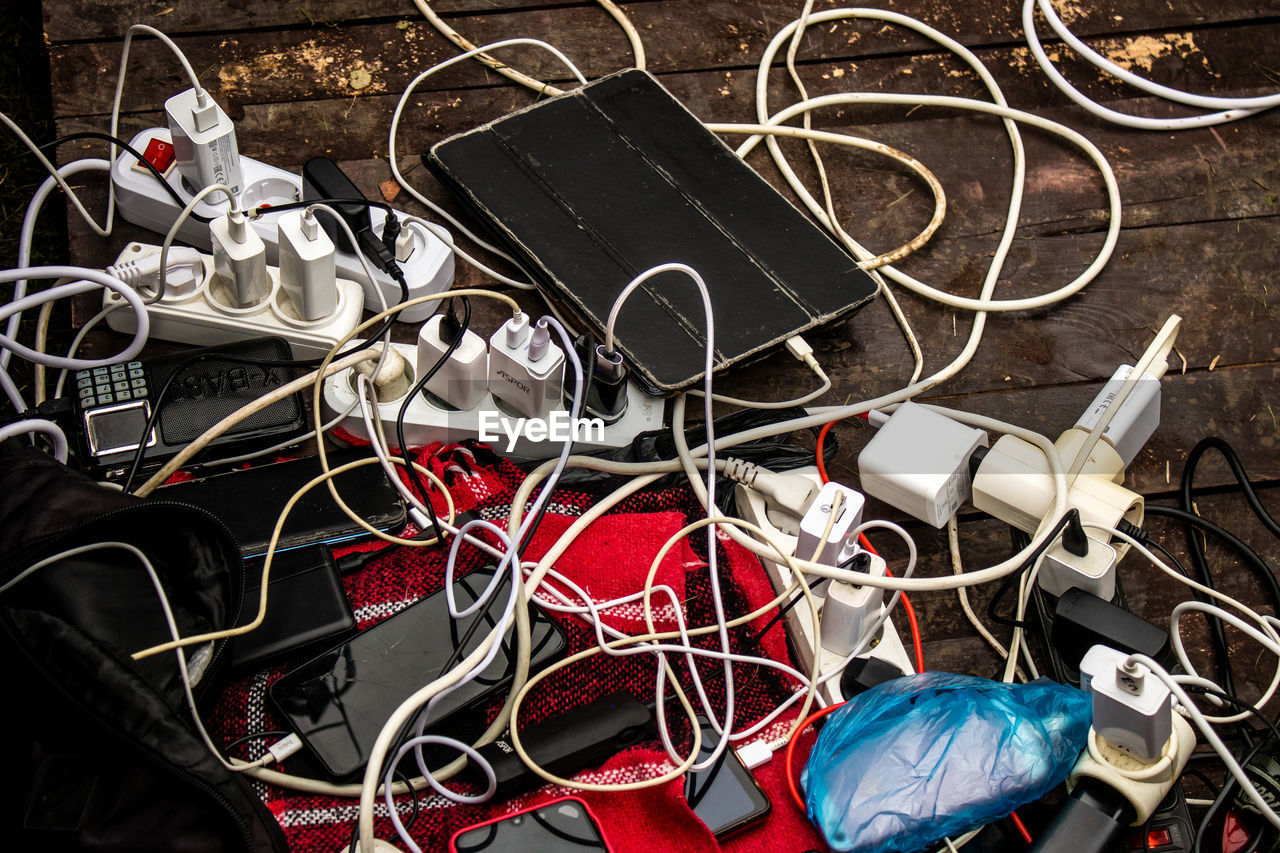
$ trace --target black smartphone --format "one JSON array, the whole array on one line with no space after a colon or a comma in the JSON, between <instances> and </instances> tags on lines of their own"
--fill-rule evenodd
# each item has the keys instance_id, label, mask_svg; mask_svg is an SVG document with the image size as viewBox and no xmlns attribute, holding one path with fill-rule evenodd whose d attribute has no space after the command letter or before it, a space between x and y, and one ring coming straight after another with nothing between
<instances>
[{"instance_id":1,"label":"black smartphone","mask_svg":"<svg viewBox=\"0 0 1280 853\"><path fill-rule=\"evenodd\" d=\"M337 647L288 672L270 686L268 697L291 731L296 732L332 778L346 779L361 771L382 725L400 704L478 646L500 617L509 579L495 593L500 599L487 614L485 608L462 620L451 619L443 589L415 603ZM448 732L454 717L509 686L515 667L510 630L493 661L478 677L449 694L437 704L427 725L432 732ZM565 637L534 603L530 605L532 651L530 669L533 673L564 651ZM475 601L491 579L493 569L477 569L454 583L455 597L461 608ZM411 729L407 725L397 742Z\"/></svg>"},{"instance_id":2,"label":"black smartphone","mask_svg":"<svg viewBox=\"0 0 1280 853\"><path fill-rule=\"evenodd\" d=\"M237 470L227 471L157 489L155 497L197 505L217 515L230 529L246 559L264 556L280 513L297 490L323 472L318 457L314 456ZM333 544L370 535L365 529L350 519L338 506L323 483L309 490L295 505L283 527L276 548L276 553L317 543ZM378 464L370 464L347 471L334 477L335 488L355 513L381 531L398 530L408 521L404 501ZM366 448L352 448L327 454L331 469L371 455Z\"/></svg>"},{"instance_id":3,"label":"black smartphone","mask_svg":"<svg viewBox=\"0 0 1280 853\"><path fill-rule=\"evenodd\" d=\"M450 853L562 853L567 850L578 851L609 851L598 823L585 802L577 797L563 797L510 815L458 830L450 840Z\"/></svg>"},{"instance_id":4,"label":"black smartphone","mask_svg":"<svg viewBox=\"0 0 1280 853\"><path fill-rule=\"evenodd\" d=\"M702 771L685 773L685 797L692 810L720 840L743 829L766 816L771 811L771 803L767 795L733 748L729 746L722 753L717 763ZM704 717L699 714L698 718L702 733L701 746L697 761L703 761L712 754L720 738Z\"/></svg>"}]
</instances>

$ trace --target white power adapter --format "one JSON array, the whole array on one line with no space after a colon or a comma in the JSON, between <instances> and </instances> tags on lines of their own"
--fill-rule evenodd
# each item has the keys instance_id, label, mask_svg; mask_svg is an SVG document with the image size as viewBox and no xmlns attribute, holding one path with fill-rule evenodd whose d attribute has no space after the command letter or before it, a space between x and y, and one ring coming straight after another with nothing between
<instances>
[{"instance_id":1,"label":"white power adapter","mask_svg":"<svg viewBox=\"0 0 1280 853\"><path fill-rule=\"evenodd\" d=\"M335 246L314 215L307 211L292 211L279 217L279 262L281 285L292 301L300 317L306 320L317 320L333 314L337 303Z\"/></svg>"},{"instance_id":2,"label":"white power adapter","mask_svg":"<svg viewBox=\"0 0 1280 853\"><path fill-rule=\"evenodd\" d=\"M224 184L235 194L240 194L243 182L234 124L226 114L205 91L191 88L166 100L165 107L178 170L185 179L193 193L213 184Z\"/></svg>"},{"instance_id":3,"label":"white power adapter","mask_svg":"<svg viewBox=\"0 0 1280 853\"><path fill-rule=\"evenodd\" d=\"M1126 664L1128 654L1098 644L1091 648L1080 663L1081 687L1088 690L1092 697L1092 727L1102 738L1142 761L1153 762L1161 757L1172 734L1173 718L1171 691L1163 683L1151 677L1144 666Z\"/></svg>"},{"instance_id":4,"label":"white power adapter","mask_svg":"<svg viewBox=\"0 0 1280 853\"><path fill-rule=\"evenodd\" d=\"M861 524L865 500L860 492L832 481L825 484L802 517L800 522L795 556L801 559L810 560L835 567L848 532ZM843 495L843 501L826 541L821 541L838 493Z\"/></svg>"},{"instance_id":5,"label":"white power adapter","mask_svg":"<svg viewBox=\"0 0 1280 853\"><path fill-rule=\"evenodd\" d=\"M985 432L964 425L915 403L902 404L880 428L858 456L860 482L866 493L938 528L943 527L969 497L971 481L970 460L977 448L988 446Z\"/></svg>"},{"instance_id":6,"label":"white power adapter","mask_svg":"<svg viewBox=\"0 0 1280 853\"><path fill-rule=\"evenodd\" d=\"M463 339L449 358L426 384L426 390L457 410L475 409L484 398L488 389L488 353L485 340L468 329L449 330L446 314L434 314L419 329L415 380L426 374L447 351L454 334L460 333Z\"/></svg>"},{"instance_id":7,"label":"white power adapter","mask_svg":"<svg viewBox=\"0 0 1280 853\"><path fill-rule=\"evenodd\" d=\"M878 587L856 585L852 583L832 581L827 588L821 616L821 644L823 648L841 656L850 654L880 614L885 591ZM882 578L886 571L886 561L858 548L855 553L855 571L861 559L866 574Z\"/></svg>"},{"instance_id":8,"label":"white power adapter","mask_svg":"<svg viewBox=\"0 0 1280 853\"><path fill-rule=\"evenodd\" d=\"M488 386L491 393L526 418L543 418L562 403L563 380L565 356L560 347L550 340L550 330L541 321L531 332L527 315L521 312L506 322L490 339Z\"/></svg>"},{"instance_id":9,"label":"white power adapter","mask_svg":"<svg viewBox=\"0 0 1280 853\"><path fill-rule=\"evenodd\" d=\"M1079 588L1107 602L1114 598L1116 586L1115 570L1119 555L1115 548L1108 543L1094 536L1091 531L1086 531L1087 551L1083 556L1072 553L1059 541L1047 550L1037 577L1037 584L1046 592L1054 596L1060 596L1071 588Z\"/></svg>"},{"instance_id":10,"label":"white power adapter","mask_svg":"<svg viewBox=\"0 0 1280 853\"><path fill-rule=\"evenodd\" d=\"M1112 446L1122 460L1122 471L1129 466L1159 425L1161 401L1161 384L1159 378L1145 372L1106 427L1101 438ZM1088 433L1093 429L1111 406L1119 393L1122 385L1135 368L1131 365L1121 365L1075 423L1075 429Z\"/></svg>"},{"instance_id":11,"label":"white power adapter","mask_svg":"<svg viewBox=\"0 0 1280 853\"><path fill-rule=\"evenodd\" d=\"M253 307L266 299L272 287L267 272L265 245L259 236L248 225L246 217L239 211L231 211L209 224L214 262L214 273L231 291L238 307Z\"/></svg>"}]
</instances>

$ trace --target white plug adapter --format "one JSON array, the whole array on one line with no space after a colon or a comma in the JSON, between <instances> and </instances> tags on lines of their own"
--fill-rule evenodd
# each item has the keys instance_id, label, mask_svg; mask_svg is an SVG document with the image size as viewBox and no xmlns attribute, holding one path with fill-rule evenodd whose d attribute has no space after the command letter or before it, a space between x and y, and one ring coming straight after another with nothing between
<instances>
[{"instance_id":1,"label":"white plug adapter","mask_svg":"<svg viewBox=\"0 0 1280 853\"><path fill-rule=\"evenodd\" d=\"M182 246L171 246L166 259L165 296L185 296L191 294L204 279L204 268L202 256L196 249ZM119 279L136 290L149 289L154 292L160 285L160 252L150 255L113 264L104 270L107 274Z\"/></svg>"},{"instance_id":2,"label":"white plug adapter","mask_svg":"<svg viewBox=\"0 0 1280 853\"><path fill-rule=\"evenodd\" d=\"M1129 466L1159 425L1161 401L1161 384L1158 377L1145 372L1106 427L1101 438L1113 447L1122 461L1121 472ZM1087 433L1092 430L1115 400L1124 381L1128 379L1134 369L1132 365L1121 365L1074 425L1076 429Z\"/></svg>"},{"instance_id":3,"label":"white plug adapter","mask_svg":"<svg viewBox=\"0 0 1280 853\"><path fill-rule=\"evenodd\" d=\"M271 291L271 282L267 273L265 245L258 235L250 228L244 215L238 211L230 211L225 215L215 219L209 224L215 277L229 289L238 307L252 307L262 302Z\"/></svg>"},{"instance_id":4,"label":"white plug adapter","mask_svg":"<svg viewBox=\"0 0 1280 853\"><path fill-rule=\"evenodd\" d=\"M915 403L902 403L858 456L860 482L866 493L938 528L943 527L969 497L971 484L970 459L978 447L987 447L988 439L983 431L969 427Z\"/></svg>"},{"instance_id":5,"label":"white plug adapter","mask_svg":"<svg viewBox=\"0 0 1280 853\"><path fill-rule=\"evenodd\" d=\"M289 297L300 317L306 320L318 320L332 314L336 308L337 300L335 246L311 211L292 211L280 216L278 223L279 265L281 286Z\"/></svg>"},{"instance_id":6,"label":"white plug adapter","mask_svg":"<svg viewBox=\"0 0 1280 853\"><path fill-rule=\"evenodd\" d=\"M477 408L488 391L488 353L485 340L468 329L462 331L462 341L449 358L426 384L426 390L455 409L466 410ZM415 381L427 373L447 351L450 344L445 339L445 316L439 313L430 317L419 329Z\"/></svg>"},{"instance_id":7,"label":"white plug adapter","mask_svg":"<svg viewBox=\"0 0 1280 853\"><path fill-rule=\"evenodd\" d=\"M881 612L884 590L878 587L857 585L847 582L832 581L827 588L821 615L821 644L823 648L840 656L847 656L852 652ZM865 551L859 551L867 556L863 559L867 567L865 573L872 576L883 577L886 571L886 563L882 558Z\"/></svg>"},{"instance_id":8,"label":"white plug adapter","mask_svg":"<svg viewBox=\"0 0 1280 853\"><path fill-rule=\"evenodd\" d=\"M524 417L533 419L544 418L554 409L562 407L564 360L563 350L550 339L550 330L541 321L531 332L527 315L521 312L506 322L490 339L488 387L492 394Z\"/></svg>"},{"instance_id":9,"label":"white plug adapter","mask_svg":"<svg viewBox=\"0 0 1280 853\"><path fill-rule=\"evenodd\" d=\"M1163 754L1172 734L1173 722L1172 696L1168 687L1150 675L1147 669L1139 664L1126 665L1128 654L1098 644L1091 648L1080 663L1081 685L1092 695L1092 728L1108 742L1144 762L1155 762Z\"/></svg>"},{"instance_id":10,"label":"white plug adapter","mask_svg":"<svg viewBox=\"0 0 1280 853\"><path fill-rule=\"evenodd\" d=\"M797 546L794 554L798 558L835 566L843 544L849 531L861 524L865 500L860 492L832 481L825 483L800 520ZM826 541L821 541L837 495L843 494L844 499Z\"/></svg>"},{"instance_id":11,"label":"white plug adapter","mask_svg":"<svg viewBox=\"0 0 1280 853\"><path fill-rule=\"evenodd\" d=\"M191 191L195 192L214 184L223 184L230 188L233 194L239 194L243 186L243 180L234 125L226 114L206 92L192 88L170 98L165 102L165 110L174 147L177 167Z\"/></svg>"},{"instance_id":12,"label":"white plug adapter","mask_svg":"<svg viewBox=\"0 0 1280 853\"><path fill-rule=\"evenodd\" d=\"M1116 582L1115 570L1119 555L1114 547L1094 535L1092 531L1086 531L1087 553L1082 556L1070 552L1060 540L1047 549L1037 577L1037 584L1046 592L1054 596L1060 596L1069 589L1078 588L1108 602L1115 596Z\"/></svg>"}]
</instances>

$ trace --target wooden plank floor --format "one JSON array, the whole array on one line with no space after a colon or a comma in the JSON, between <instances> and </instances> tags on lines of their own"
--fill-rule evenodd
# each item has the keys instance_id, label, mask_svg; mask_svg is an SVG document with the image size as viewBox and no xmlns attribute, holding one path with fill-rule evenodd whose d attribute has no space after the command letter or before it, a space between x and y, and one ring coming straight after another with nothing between
<instances>
[{"instance_id":1,"label":"wooden plank floor","mask_svg":"<svg viewBox=\"0 0 1280 853\"><path fill-rule=\"evenodd\" d=\"M1237 447L1267 506L1280 511L1280 282L1276 274L1280 229L1280 110L1216 128L1170 134L1124 130L1092 119L1053 89L1027 53L1014 0L902 0L893 8L940 28L974 49L994 73L1012 105L1067 124L1092 138L1114 165L1124 201L1124 229L1109 267L1085 292L1051 309L993 317L976 359L934 396L951 406L1001 417L1055 436L1068 426L1118 364L1138 358L1169 313L1185 318L1173 366L1165 383L1162 427L1129 472L1129 485L1155 502L1172 496L1186 453L1202 436L1220 435ZM312 0L305 6L230 0L176 4L152 0L45 0L55 116L59 133L105 127L124 27L148 22L172 34L214 96L236 121L241 152L290 169L317 153L337 158L370 196L387 180L387 130L396 99L412 76L457 51L406 3L371 4L354 0ZM1239 95L1268 94L1280 81L1280 4L1258 0L1106 0L1062 9L1075 31L1097 48L1168 85L1199 92ZM848 108L815 116L819 127L860 132L910 152L934 170L948 191L948 219L929 245L902 264L905 271L958 294L975 296L1003 219L1011 178L1007 141L998 121L929 108ZM766 43L802 6L765 0L638 0L625 7L647 44L650 70L700 117L709 121L754 121L755 66ZM1027 196L999 296L1024 296L1060 286L1086 266L1103 241L1104 197L1095 169L1075 151L1028 131ZM810 94L859 90L980 96L980 86L955 58L908 31L866 22L812 27L798 58ZM519 35L548 38L592 77L626 67L632 59L619 29L595 4L573 0L440 0L437 9L476 44ZM415 185L450 209L457 208L416 162L418 153L440 139L529 104L534 96L475 64L461 64L427 80L406 111L399 138L401 165ZM927 191L909 176L866 154L828 153L839 215L858 239L885 250L916 234L931 212ZM830 400L860 399L900 387L910 375L910 356L882 301L809 337L835 384ZM989 674L996 660L959 615L951 594L917 595L930 667ZM162 101L185 85L169 53L153 39L134 43L121 134L163 124ZM1252 518L1220 460L1209 458L1197 481L1216 492L1197 503L1202 513L1244 536L1274 564L1280 562L1280 545ZM972 317L900 293L932 369L948 362L962 347ZM811 381L803 367L782 354L724 376L727 393L781 399ZM1162 625L1179 593L1131 556L1120 570L1135 610ZM1163 114L1164 107L1107 81L1079 61L1064 59L1062 68L1088 95L1126 112ZM1008 534L999 524L969 512L960 527L966 563L982 566L1007 554ZM73 216L69 222L72 259L91 266L109 263L128 239L159 239L126 225L110 240L96 238ZM1260 606L1266 597L1230 555L1210 547L1222 587ZM852 480L866 428L842 424L836 476ZM948 573L945 537L915 524L928 573ZM527 49L510 61L531 74L565 78L547 55ZM775 71L769 87L774 106L795 99L784 73ZM1151 526L1181 558L1181 532L1154 520ZM759 151L749 161L782 187L772 163ZM1232 634L1239 661L1254 661L1257 649ZM787 147L802 175L812 177L798 146ZM355 71L368 72L368 86L353 88ZM1257 697L1257 675L1239 688ZM469 269L460 282L484 283Z\"/></svg>"}]
</instances>

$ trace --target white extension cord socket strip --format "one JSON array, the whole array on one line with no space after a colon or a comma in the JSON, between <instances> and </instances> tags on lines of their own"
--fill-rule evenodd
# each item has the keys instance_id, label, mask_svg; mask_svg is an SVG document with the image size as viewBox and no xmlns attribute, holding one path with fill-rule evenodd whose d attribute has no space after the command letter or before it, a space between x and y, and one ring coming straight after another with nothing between
<instances>
[{"instance_id":1,"label":"white extension cord socket strip","mask_svg":"<svg viewBox=\"0 0 1280 853\"><path fill-rule=\"evenodd\" d=\"M826 675L839 666L844 657L820 646L820 638L814 634L811 614L803 601L788 610L783 621L796 656L797 669L806 674L811 671L815 647L819 654L819 675ZM798 543L798 537L785 534L776 528L767 517L766 500L760 493L740 484L736 488L737 505L742 518L757 525L773 536L784 549L794 550ZM890 617L884 623L875 644L858 657L879 659L891 664L907 674L915 674L914 665ZM793 585L794 575L786 564L763 558L762 563L777 594ZM820 686L817 693L827 705L845 701L837 676ZM807 466L787 473L807 477L819 488L824 486L815 466ZM824 596L815 592L821 606Z\"/></svg>"},{"instance_id":2,"label":"white extension cord socket strip","mask_svg":"<svg viewBox=\"0 0 1280 853\"><path fill-rule=\"evenodd\" d=\"M268 296L257 305L247 308L236 307L231 288L215 279L213 257L200 253L204 272L191 288L170 289L160 301L149 306L150 337L202 346L225 344L270 335L280 336L288 340L295 358L312 358L326 354L357 327L362 317L364 290L357 282L338 278L336 308L326 317L311 322L301 318L281 283L277 267L267 267L270 286ZM105 291L102 307L119 306L106 316L109 326L117 332L134 333L137 321L133 308L115 291ZM160 246L130 243L116 260L116 266L160 254Z\"/></svg>"},{"instance_id":3,"label":"white extension cord socket strip","mask_svg":"<svg viewBox=\"0 0 1280 853\"><path fill-rule=\"evenodd\" d=\"M529 436L532 423L515 413L486 392L480 404L472 410L449 410L440 402L417 395L406 410L405 439L411 446L424 446L435 442L454 443L467 439L480 439L482 415L488 424L488 433L499 437L488 441L498 453L520 459L544 459L559 455L565 440L559 434L541 438ZM599 430L579 431L573 443L576 453L625 447L640 433L662 428L664 399L647 396L633 383L627 383L628 408L620 420ZM357 402L354 369L332 375L324 383L323 399L327 420L351 409ZM400 398L378 403L378 413L388 442L396 443L396 418L404 400ZM342 429L363 439L370 439L357 406L340 424ZM417 348L409 344L392 343L393 348L405 359L407 373L413 374ZM558 422L569 428L568 412L562 409L552 413L548 421L553 430ZM410 385L417 381L416 376L409 375Z\"/></svg>"},{"instance_id":4,"label":"white extension cord socket strip","mask_svg":"<svg viewBox=\"0 0 1280 853\"><path fill-rule=\"evenodd\" d=\"M155 177L126 152L122 152L112 165L111 174L120 213L128 222L166 235L183 208L155 184ZM404 229L413 235L413 249L401 266L408 284L409 299L450 289L454 275L454 255L446 243L425 229L406 224ZM303 200L302 177L247 157L240 157L244 188L239 199L245 211L264 205L289 203ZM364 306L373 312L384 310L373 284L368 282L361 261L355 253L338 250L336 254L337 276L361 283L365 291ZM267 214L250 222L266 246L268 264L278 265L278 215ZM183 242L207 252L211 248L208 225L192 216L184 222L177 236ZM222 193L214 193L196 205L192 213L209 220L225 213L229 204ZM387 307L401 302L400 285L380 270L372 270ZM172 141L168 129L152 128L137 134L129 144L142 153L152 140ZM420 322L436 311L442 302L433 301L404 310L398 318L404 322ZM186 203L195 196L183 184L176 166L166 175L166 181ZM380 233L386 214L379 208L369 209L375 233ZM404 219L406 215L396 210L396 215Z\"/></svg>"}]
</instances>

